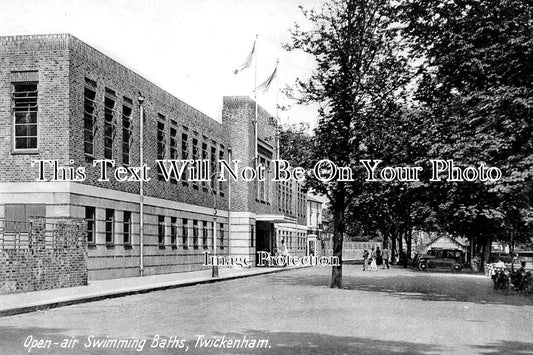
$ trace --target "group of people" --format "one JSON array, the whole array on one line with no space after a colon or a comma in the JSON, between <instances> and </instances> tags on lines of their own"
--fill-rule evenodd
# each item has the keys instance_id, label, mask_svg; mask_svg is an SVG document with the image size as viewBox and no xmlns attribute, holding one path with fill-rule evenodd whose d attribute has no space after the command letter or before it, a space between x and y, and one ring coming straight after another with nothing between
<instances>
[{"instance_id":1,"label":"group of people","mask_svg":"<svg viewBox=\"0 0 533 355\"><path fill-rule=\"evenodd\" d=\"M390 253L389 249L386 247L381 251L379 245L375 250L372 246L371 252L365 249L363 253L363 271L369 270L369 261L370 263L370 271L378 271L378 266L383 269L385 268L385 265L388 270L390 267L389 263Z\"/></svg>"}]
</instances>

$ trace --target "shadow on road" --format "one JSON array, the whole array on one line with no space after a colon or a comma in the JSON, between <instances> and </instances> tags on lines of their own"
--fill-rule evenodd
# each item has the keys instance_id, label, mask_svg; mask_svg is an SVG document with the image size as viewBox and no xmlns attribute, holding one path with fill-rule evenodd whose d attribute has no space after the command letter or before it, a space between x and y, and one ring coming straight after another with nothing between
<instances>
[{"instance_id":1,"label":"shadow on road","mask_svg":"<svg viewBox=\"0 0 533 355\"><path fill-rule=\"evenodd\" d=\"M531 343L522 342L514 341L502 341L497 343L485 345L476 346L476 352L484 354L533 354L533 348Z\"/></svg>"},{"instance_id":2,"label":"shadow on road","mask_svg":"<svg viewBox=\"0 0 533 355\"><path fill-rule=\"evenodd\" d=\"M251 340L268 339L268 346L262 348L236 347L229 347L199 346L196 338L186 340L186 344L190 349L185 353L185 349L173 348L164 348L152 347L154 336L145 336L145 345L141 350L133 348L127 349L122 349L114 347L104 348L84 348L83 344L87 342L88 334L74 336L80 341L75 347L68 349L63 349L58 345L53 345L48 349L32 349L31 353L48 354L88 353L109 354L132 354L136 353L151 354L182 354L272 354L391 354L415 354L441 353L446 350L433 344L422 344L400 341L386 341L357 337L347 337L316 333L300 332L274 332L255 330L249 330L242 333L217 333L213 335L206 335L205 339L221 338L239 340L243 343L243 339L247 339L249 345ZM24 328L10 327L0 327L1 347L2 353L19 354L28 353L28 349L24 347L24 341L29 336L38 339L50 340L59 344L64 339L72 339L73 337L64 335L63 329L28 327ZM160 336L167 339L170 334ZM99 335L101 339L106 339L106 336ZM122 339L132 338L128 336Z\"/></svg>"},{"instance_id":3,"label":"shadow on road","mask_svg":"<svg viewBox=\"0 0 533 355\"><path fill-rule=\"evenodd\" d=\"M438 301L471 302L483 304L500 304L524 306L533 306L533 295L527 296L511 290L508 295L493 290L490 278L480 277L473 277L469 275L445 273L426 273L408 270L397 271L393 269L374 272L370 271L364 272L357 270L353 267L346 267L343 276L343 289L350 290L387 293L402 299L410 299L426 301ZM328 287L331 276L326 272L311 275L310 269L286 274L279 274L275 276L277 282L303 286Z\"/></svg>"}]
</instances>

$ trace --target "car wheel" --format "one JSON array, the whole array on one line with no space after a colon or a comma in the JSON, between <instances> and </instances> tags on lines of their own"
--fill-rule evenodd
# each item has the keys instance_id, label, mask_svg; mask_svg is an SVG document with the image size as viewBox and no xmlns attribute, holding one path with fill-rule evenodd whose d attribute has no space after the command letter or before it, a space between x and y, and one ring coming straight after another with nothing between
<instances>
[{"instance_id":1,"label":"car wheel","mask_svg":"<svg viewBox=\"0 0 533 355\"><path fill-rule=\"evenodd\" d=\"M426 262L422 262L418 264L418 269L422 271L427 271L428 267L428 266Z\"/></svg>"},{"instance_id":2,"label":"car wheel","mask_svg":"<svg viewBox=\"0 0 533 355\"><path fill-rule=\"evenodd\" d=\"M457 273L461 272L462 268L463 267L459 264L455 264L453 265L452 266L452 271L456 273Z\"/></svg>"}]
</instances>

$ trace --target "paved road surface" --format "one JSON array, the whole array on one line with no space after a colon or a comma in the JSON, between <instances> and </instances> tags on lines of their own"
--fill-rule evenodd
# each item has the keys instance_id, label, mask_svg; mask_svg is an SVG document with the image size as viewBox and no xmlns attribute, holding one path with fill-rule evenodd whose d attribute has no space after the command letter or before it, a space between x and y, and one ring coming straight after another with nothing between
<instances>
[{"instance_id":1,"label":"paved road surface","mask_svg":"<svg viewBox=\"0 0 533 355\"><path fill-rule=\"evenodd\" d=\"M78 305L23 315L0 318L1 354L22 353L41 354L114 353L241 354L385 354L396 353L419 354L533 353L533 298L513 293L507 296L492 291L490 280L481 275L442 273L424 273L407 269L397 269L362 272L358 265L346 265L344 269L345 290L327 288L330 274L330 268L310 268L269 275L151 293ZM256 348L231 348L237 344ZM94 348L96 340L100 342L100 348Z\"/></svg>"}]
</instances>

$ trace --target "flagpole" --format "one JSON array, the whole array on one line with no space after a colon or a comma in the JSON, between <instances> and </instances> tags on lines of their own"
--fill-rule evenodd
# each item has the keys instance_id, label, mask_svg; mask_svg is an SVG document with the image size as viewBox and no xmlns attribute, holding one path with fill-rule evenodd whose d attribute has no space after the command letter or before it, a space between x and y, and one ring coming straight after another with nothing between
<instances>
[{"instance_id":1,"label":"flagpole","mask_svg":"<svg viewBox=\"0 0 533 355\"><path fill-rule=\"evenodd\" d=\"M279 116L278 112L279 108L278 97L279 86L279 82L278 78L280 74L276 73L276 93L275 97L276 109L276 133L277 137L276 142L277 148L276 146L277 152L277 158L279 161L280 157L280 144L279 146L280 132ZM279 59L277 59L276 68L276 72L278 69L279 63Z\"/></svg>"},{"instance_id":2,"label":"flagpole","mask_svg":"<svg viewBox=\"0 0 533 355\"><path fill-rule=\"evenodd\" d=\"M258 120L258 115L257 92L257 80L258 56L257 41L258 35L256 35L255 62L254 88L254 95L255 109L254 132L254 146L255 144L254 153L254 167L257 167L258 155Z\"/></svg>"}]
</instances>

